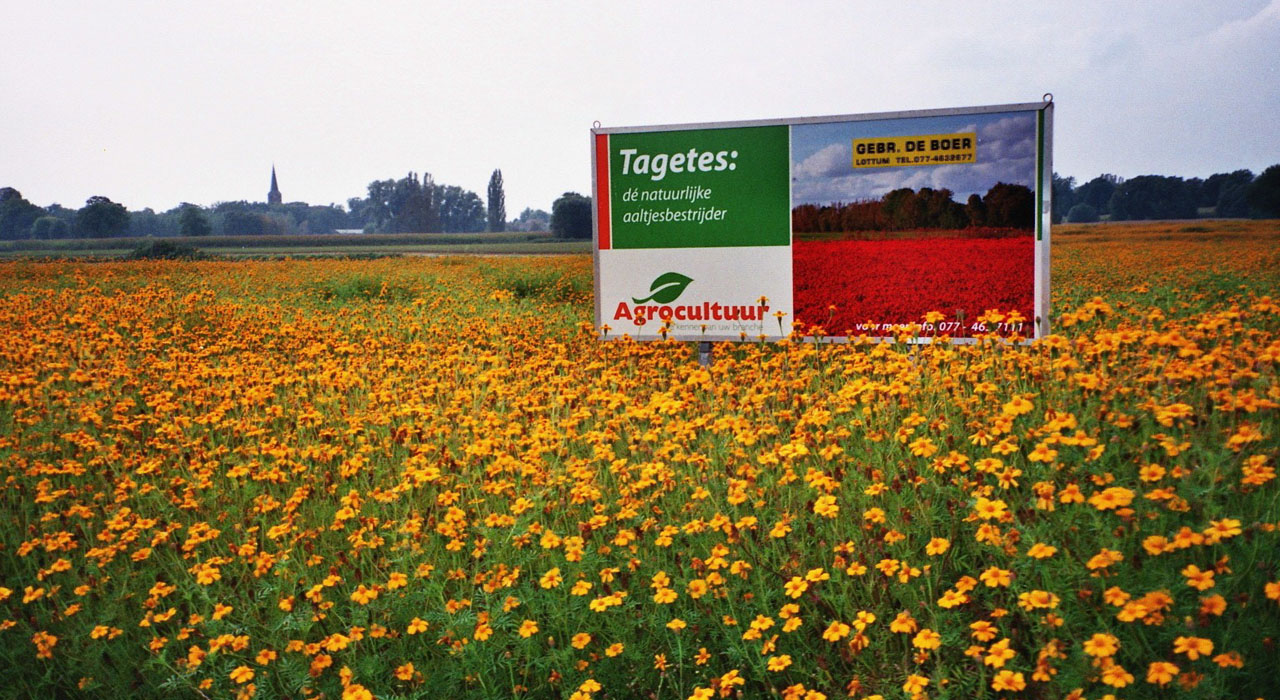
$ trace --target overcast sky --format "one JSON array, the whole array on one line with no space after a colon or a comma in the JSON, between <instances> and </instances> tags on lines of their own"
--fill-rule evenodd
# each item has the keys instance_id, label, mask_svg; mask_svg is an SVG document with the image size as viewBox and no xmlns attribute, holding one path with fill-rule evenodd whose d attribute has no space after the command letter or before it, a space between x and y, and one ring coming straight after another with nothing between
<instances>
[{"instance_id":1,"label":"overcast sky","mask_svg":"<svg viewBox=\"0 0 1280 700\"><path fill-rule=\"evenodd\" d=\"M614 126L794 117L1033 102L1049 91L1055 96L1054 167L1082 181L1103 173L1197 176L1280 163L1280 0L1205 0L1029 2L545 2L333 2L282 0L243 2L83 2L6 0L0 27L0 186L13 186L35 203L79 207L91 195L104 195L133 209L168 209L182 202L265 201L273 162L286 200L324 204L364 195L369 181L428 171L439 181L484 193L493 168L503 169L509 217L527 206L546 209L561 192L590 188L589 131L593 121Z\"/></svg>"}]
</instances>

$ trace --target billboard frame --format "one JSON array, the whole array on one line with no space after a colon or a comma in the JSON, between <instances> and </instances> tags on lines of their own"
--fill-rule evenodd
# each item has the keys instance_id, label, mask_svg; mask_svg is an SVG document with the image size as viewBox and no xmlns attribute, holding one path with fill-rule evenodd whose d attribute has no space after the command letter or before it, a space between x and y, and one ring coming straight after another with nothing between
<instances>
[{"instance_id":1,"label":"billboard frame","mask_svg":"<svg viewBox=\"0 0 1280 700\"><path fill-rule=\"evenodd\" d=\"M607 181L610 165L608 150L600 159L601 137L616 134L663 132L855 122L1019 112L1036 112L1036 146L1033 298L1032 334L1022 337L1021 343L1027 344L1050 334L1050 258L1052 215L1052 142L1054 101L1051 93L1046 93L1041 102L1033 102L946 108L766 119L605 127L596 122L590 130L593 280L593 324L599 333L604 323L601 295L600 252L601 223L610 216L611 202L601 197L600 184L602 171ZM898 336L857 335L853 336L801 336L802 341L841 343L898 341ZM678 338L682 341L757 342L753 339L726 335L708 335L698 338ZM939 336L913 336L906 341L915 344L930 344ZM979 342L977 337L950 338L951 344L969 344ZM619 340L627 333L604 334L604 340ZM631 339L646 342L660 339ZM795 234L792 229L791 239L793 245Z\"/></svg>"}]
</instances>

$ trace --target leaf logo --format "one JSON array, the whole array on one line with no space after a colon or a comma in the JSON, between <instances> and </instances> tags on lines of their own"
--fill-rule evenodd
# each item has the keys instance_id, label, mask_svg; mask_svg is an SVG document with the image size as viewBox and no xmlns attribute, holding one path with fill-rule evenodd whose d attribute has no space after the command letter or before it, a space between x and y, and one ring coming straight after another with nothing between
<instances>
[{"instance_id":1,"label":"leaf logo","mask_svg":"<svg viewBox=\"0 0 1280 700\"><path fill-rule=\"evenodd\" d=\"M651 296L643 299L633 298L634 304L641 304L652 301L661 304L665 304L676 300L693 280L687 276L674 272L667 272L657 277L650 286Z\"/></svg>"}]
</instances>

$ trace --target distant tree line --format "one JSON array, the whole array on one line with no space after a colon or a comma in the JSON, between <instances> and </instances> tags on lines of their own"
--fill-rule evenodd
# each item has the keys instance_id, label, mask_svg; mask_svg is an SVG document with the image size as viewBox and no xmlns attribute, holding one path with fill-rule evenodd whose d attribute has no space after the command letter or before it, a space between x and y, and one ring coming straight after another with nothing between
<instances>
[{"instance_id":1,"label":"distant tree line","mask_svg":"<svg viewBox=\"0 0 1280 700\"><path fill-rule=\"evenodd\" d=\"M551 228L551 213L538 209L525 209L515 220L505 222L505 197L501 172L495 170L490 180L488 205L474 192L455 186L435 183L430 174L419 176L412 172L400 179L375 180L367 186L366 196L348 199L346 208L336 204L321 206L298 202L273 205L263 202L221 202L208 207L185 203L161 213L148 208L132 211L104 196L90 197L80 209L70 209L57 204L41 207L25 199L19 191L11 187L0 188L0 240L73 238L272 235L329 234L349 228L366 232L422 232L545 231Z\"/></svg>"},{"instance_id":2,"label":"distant tree line","mask_svg":"<svg viewBox=\"0 0 1280 700\"><path fill-rule=\"evenodd\" d=\"M963 205L953 200L952 190L925 188L918 190L900 188L889 192L880 199L820 206L807 204L795 207L792 212L793 231L797 233L833 233L859 231L897 231L931 229L961 229L973 227L1031 229L1034 225L1034 193L1026 186L998 183L983 196L971 194Z\"/></svg>"},{"instance_id":3,"label":"distant tree line","mask_svg":"<svg viewBox=\"0 0 1280 700\"><path fill-rule=\"evenodd\" d=\"M1052 212L1054 222L1088 223L1105 219L1114 220L1190 219L1200 217L1233 218L1280 218L1280 164L1269 167L1257 176L1247 169L1215 174L1205 179L1147 175L1126 179L1106 173L1078 186L1073 178L1053 175Z\"/></svg>"}]
</instances>

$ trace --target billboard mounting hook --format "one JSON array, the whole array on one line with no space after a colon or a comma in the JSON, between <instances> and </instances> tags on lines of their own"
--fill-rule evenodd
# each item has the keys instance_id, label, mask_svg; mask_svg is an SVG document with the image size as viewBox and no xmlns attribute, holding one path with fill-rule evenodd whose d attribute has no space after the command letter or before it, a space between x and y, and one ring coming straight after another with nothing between
<instances>
[{"instance_id":1,"label":"billboard mounting hook","mask_svg":"<svg viewBox=\"0 0 1280 700\"><path fill-rule=\"evenodd\" d=\"M1043 96L1043 101L1051 104L1053 101L1053 94L1047 91Z\"/></svg>"}]
</instances>

